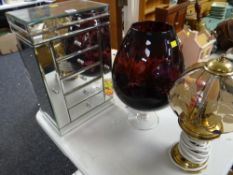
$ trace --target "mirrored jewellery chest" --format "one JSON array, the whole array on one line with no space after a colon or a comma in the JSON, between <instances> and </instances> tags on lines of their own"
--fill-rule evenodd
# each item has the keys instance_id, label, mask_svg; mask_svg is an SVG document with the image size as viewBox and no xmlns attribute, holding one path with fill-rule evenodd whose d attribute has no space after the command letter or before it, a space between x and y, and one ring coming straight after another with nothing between
<instances>
[{"instance_id":1,"label":"mirrored jewellery chest","mask_svg":"<svg viewBox=\"0 0 233 175\"><path fill-rule=\"evenodd\" d=\"M109 18L108 5L100 3L78 0L74 0L61 3L35 7L13 11L7 13L7 18L12 31L16 34L18 40L21 56L29 74L29 76L39 101L40 105L40 109L44 114L62 134L66 129L73 121L84 120L86 114L94 109L97 110L98 107L105 105L108 100L112 97L111 91L106 90L106 86L111 86L111 52L109 26Z\"/></svg>"}]
</instances>

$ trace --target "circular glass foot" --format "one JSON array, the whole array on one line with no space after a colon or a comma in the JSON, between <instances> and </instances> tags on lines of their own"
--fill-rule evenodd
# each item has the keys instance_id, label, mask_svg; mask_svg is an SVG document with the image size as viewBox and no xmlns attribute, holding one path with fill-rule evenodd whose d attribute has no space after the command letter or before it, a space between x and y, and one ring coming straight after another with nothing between
<instances>
[{"instance_id":1,"label":"circular glass foot","mask_svg":"<svg viewBox=\"0 0 233 175\"><path fill-rule=\"evenodd\" d=\"M153 129L157 127L159 122L159 118L156 114L155 112L143 112L130 109L128 115L128 120L131 125L136 129L142 130L146 130Z\"/></svg>"}]
</instances>

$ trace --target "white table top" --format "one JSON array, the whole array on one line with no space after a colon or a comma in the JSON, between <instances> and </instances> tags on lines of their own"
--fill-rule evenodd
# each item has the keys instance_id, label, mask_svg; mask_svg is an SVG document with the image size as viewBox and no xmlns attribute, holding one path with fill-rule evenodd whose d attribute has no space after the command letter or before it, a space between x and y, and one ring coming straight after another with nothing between
<instances>
[{"instance_id":1,"label":"white table top","mask_svg":"<svg viewBox=\"0 0 233 175\"><path fill-rule=\"evenodd\" d=\"M43 116L42 112L38 112L37 117L38 122L44 130L69 159L86 175L182 175L189 174L180 170L171 163L169 156L168 151L173 144L179 141L179 135L181 130L177 122L177 118L171 109L167 107L156 112L159 117L159 124L156 129L145 131L134 130L129 124L127 120L127 115L126 111L116 99L115 104L98 114L80 126L75 128L71 131L63 136L60 136ZM233 162L233 133L222 136L213 142L212 152L207 169L199 174L204 175L226 175Z\"/></svg>"}]
</instances>

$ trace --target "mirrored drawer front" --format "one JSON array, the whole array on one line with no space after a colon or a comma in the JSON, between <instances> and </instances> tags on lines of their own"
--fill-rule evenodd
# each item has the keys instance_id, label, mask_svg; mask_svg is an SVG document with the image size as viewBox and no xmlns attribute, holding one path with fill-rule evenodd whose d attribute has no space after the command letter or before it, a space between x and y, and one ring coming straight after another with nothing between
<instances>
[{"instance_id":1,"label":"mirrored drawer front","mask_svg":"<svg viewBox=\"0 0 233 175\"><path fill-rule=\"evenodd\" d=\"M103 91L102 78L99 78L99 79L89 84L82 88L71 93L66 96L65 97L67 104L67 108L70 109L79 104L85 100Z\"/></svg>"},{"instance_id":2,"label":"mirrored drawer front","mask_svg":"<svg viewBox=\"0 0 233 175\"><path fill-rule=\"evenodd\" d=\"M59 63L58 64L58 68L61 79L61 80L66 79L71 77L69 76L76 76L77 74L81 74L86 76L90 76L92 77L100 74L101 68L101 62L99 56L99 52L96 50L92 51L90 51L80 55L74 57L68 60L63 61Z\"/></svg>"},{"instance_id":3,"label":"mirrored drawer front","mask_svg":"<svg viewBox=\"0 0 233 175\"><path fill-rule=\"evenodd\" d=\"M68 57L72 55L82 53L80 52L85 52L85 50L90 49L95 46L96 47L98 47L97 28L95 26L94 29L88 30L84 32L79 33L71 37L65 38L58 40L52 42L55 52L55 56L57 60L67 59L67 55ZM58 43L60 44L60 47L57 47Z\"/></svg>"},{"instance_id":4,"label":"mirrored drawer front","mask_svg":"<svg viewBox=\"0 0 233 175\"><path fill-rule=\"evenodd\" d=\"M66 96L76 90L80 89L85 86L86 86L91 83L97 80L102 77L101 74L101 70L100 72L101 67L99 64L98 66L92 67L92 68L87 70L83 72L77 73L79 74L74 74L74 76L71 76L61 81L64 95Z\"/></svg>"},{"instance_id":5,"label":"mirrored drawer front","mask_svg":"<svg viewBox=\"0 0 233 175\"><path fill-rule=\"evenodd\" d=\"M89 98L83 102L69 110L70 116L72 121L80 117L85 114L99 105L102 105L100 104L104 103L104 94L105 93L101 92L97 94L96 95Z\"/></svg>"}]
</instances>

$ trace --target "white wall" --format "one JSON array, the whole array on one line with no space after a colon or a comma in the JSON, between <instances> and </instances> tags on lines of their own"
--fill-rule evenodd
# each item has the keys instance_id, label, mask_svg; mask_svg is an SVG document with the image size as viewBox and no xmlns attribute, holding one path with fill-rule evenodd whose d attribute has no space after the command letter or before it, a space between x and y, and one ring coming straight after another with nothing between
<instances>
[{"instance_id":1,"label":"white wall","mask_svg":"<svg viewBox=\"0 0 233 175\"><path fill-rule=\"evenodd\" d=\"M130 27L132 23L137 22L139 19L139 1L141 0L128 0L128 4L126 7L125 5L123 9L124 17L123 15L124 23L124 35L127 32Z\"/></svg>"}]
</instances>

